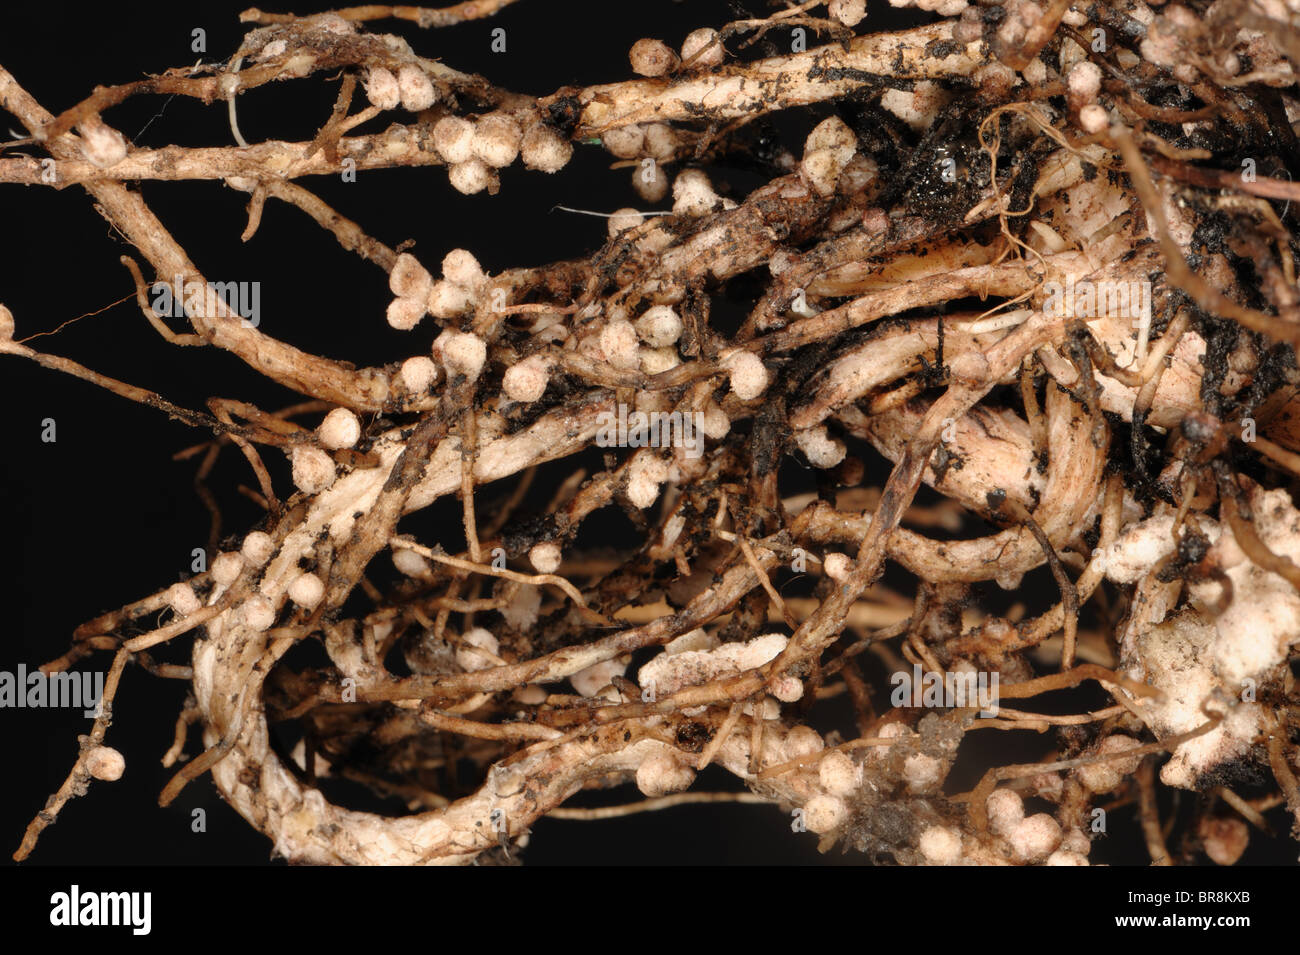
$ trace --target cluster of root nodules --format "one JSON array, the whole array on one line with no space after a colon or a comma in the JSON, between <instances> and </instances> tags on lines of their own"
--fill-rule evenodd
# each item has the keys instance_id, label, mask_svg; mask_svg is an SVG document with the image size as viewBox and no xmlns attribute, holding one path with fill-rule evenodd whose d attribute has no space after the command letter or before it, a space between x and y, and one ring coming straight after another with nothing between
<instances>
[{"instance_id":1,"label":"cluster of root nodules","mask_svg":"<svg viewBox=\"0 0 1300 955\"><path fill-rule=\"evenodd\" d=\"M942 3L933 25L868 36L856 3L838 1L636 44L629 77L536 99L509 93L338 16L261 21L243 47L245 77L218 76L219 91L312 76L343 84L334 116L280 180L245 156L234 179L217 155L210 173L252 193L250 230L269 198L296 204L346 237L292 171L322 166L445 165L451 188L509 203L496 171L519 160L533 175L517 188L547 190L577 149L605 149L630 185L628 209L610 210L607 240L587 258L487 273L472 248L431 263L348 230L346 243L386 269L394 301L381 321L412 331L410 353L371 370L294 352L279 364L263 357L283 343L215 317L194 332L317 401L279 414L236 403L215 404L211 448L288 454L296 488L282 501L257 462L268 519L196 578L82 628L78 648L117 647L119 665L147 658L146 647L194 631L192 709L208 751L185 764L163 798L208 770L228 800L295 862L431 862L516 854L538 817L601 818L581 791L636 784L606 816L687 801L767 800L790 814L795 835L903 864L1232 861L1298 824L1295 661L1300 629L1300 517L1289 490L1300 471L1295 240L1296 3ZM339 781L364 783L408 812L387 816L341 808ZM121 639L123 625L169 604L168 632ZM708 791L696 775L714 765L742 781L748 793ZM323 648L316 666L277 660L307 644ZM815 38L806 51L781 47L794 23ZM58 127L60 134L108 100L102 95ZM115 161L148 171L150 157L136 150Z\"/></svg>"}]
</instances>

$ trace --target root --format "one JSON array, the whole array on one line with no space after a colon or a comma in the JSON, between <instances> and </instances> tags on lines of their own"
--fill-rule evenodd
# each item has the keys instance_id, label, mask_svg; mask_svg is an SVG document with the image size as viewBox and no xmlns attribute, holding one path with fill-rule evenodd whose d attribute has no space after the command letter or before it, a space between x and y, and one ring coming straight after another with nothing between
<instances>
[{"instance_id":1,"label":"root","mask_svg":"<svg viewBox=\"0 0 1300 955\"><path fill-rule=\"evenodd\" d=\"M1157 6L1145 42L1116 31L1106 2L1080 13L1063 0L1008 4L1004 26L966 13L913 29L861 35L814 0L716 27L683 56L633 57L642 77L525 97L365 27L392 18L431 29L510 12L511 0L430 8L370 5L310 16L244 11L251 32L226 62L100 88L56 117L0 66L0 104L52 158L57 175L32 156L0 155L0 183L82 188L147 266L123 255L140 312L167 346L219 348L305 400L275 412L229 397L196 411L36 347L0 305L0 355L74 376L206 432L176 458L196 460L195 486L210 511L210 568L85 624L46 673L112 651L104 704L68 778L28 827L14 858L25 859L71 798L86 791L126 665L191 685L163 764L177 769L159 797L164 806L202 775L292 863L468 864L487 849L514 849L539 817L594 821L691 803L774 803L821 838L909 864L1087 862L1086 816L1117 792L1138 804L1133 834L1159 866L1190 861L1157 813L1160 786L1211 790L1263 834L1273 809L1299 817L1294 619L1300 619L1300 515L1288 491L1300 469L1296 234L1284 206L1300 189L1274 173L1246 179L1233 172L1268 144L1293 141L1295 43L1267 25L1239 51ZM380 268L394 299L381 321L423 343L370 368L279 341L218 296L183 307L186 330L150 305L155 283L209 289L203 272L130 182L216 179L248 197L241 241L275 228L268 198L301 210L349 252ZM638 176L636 206L605 215L609 240L585 257L485 273L472 249L454 249L437 277L410 240L389 246L299 183L305 176L435 166L475 202L506 202L522 180L497 173L519 159L535 186L570 162L575 148L600 147ZM136 149L104 119L126 99L159 94L226 104L237 147ZM334 81L333 107L308 142L242 142L234 106L268 83ZM1033 732L1040 754L1029 763L985 766L973 791L952 797L943 785L970 731ZM217 554L224 523L207 482L230 445L263 518ZM412 814L386 817L330 803L319 783L324 769L406 800ZM1005 810L1025 793L1051 801L1052 847L1026 850ZM601 809L562 805L584 789L634 782L645 800ZM641 538L617 553L585 545L615 507ZM1271 770L1270 792L1237 794L1220 782L1239 761ZM1071 713L1037 697L1095 681L1108 699ZM794 26L829 42L787 54L749 51ZM907 815L909 835L886 845L870 821L886 801ZM688 791L710 765L744 780L747 794ZM433 533L401 521L455 497L460 515ZM272 747L272 727L293 720L304 729L302 751L287 762ZM702 166L760 170L753 189L710 181ZM851 705L856 739L828 729L827 699ZM329 663L295 671L285 654L314 639ZM1090 51L1080 16L1111 29L1113 53ZM776 112L810 121L802 143L767 125ZM192 665L159 662L153 648L185 639ZM1052 606L1020 599L1024 580L1045 580ZM189 726L201 726L204 751L184 761ZM973 586L990 580L1014 594L997 602ZM882 575L889 560L911 575L910 588ZM293 486L277 481L277 454L288 456Z\"/></svg>"}]
</instances>

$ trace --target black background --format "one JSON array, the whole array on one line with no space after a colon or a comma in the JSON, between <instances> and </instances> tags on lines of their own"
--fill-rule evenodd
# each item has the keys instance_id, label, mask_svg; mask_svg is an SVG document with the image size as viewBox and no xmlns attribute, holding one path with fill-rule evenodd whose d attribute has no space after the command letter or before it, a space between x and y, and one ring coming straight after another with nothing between
<instances>
[{"instance_id":1,"label":"black background","mask_svg":"<svg viewBox=\"0 0 1300 955\"><path fill-rule=\"evenodd\" d=\"M0 575L0 670L36 665L63 653L77 624L188 575L192 549L206 544L209 518L191 485L196 463L171 458L206 435L80 381L11 357L0 359L0 551L9 564ZM136 252L98 215L84 190L0 185L0 299L15 313L18 339L81 319L30 344L198 409L214 394L276 409L297 399L223 351L170 347L147 325L131 299L133 285L117 257ZM247 197L216 182L143 182L144 197L209 280L261 281L262 331L309 351L366 366L426 353L435 328L430 319L406 334L389 328L382 315L390 297L383 271L351 254L297 210L269 200L258 235L241 244ZM602 211L644 205L602 148L577 146L575 160L556 176L504 169L500 195L463 196L451 189L440 167L362 172L354 184L317 176L301 182L389 247L414 239L413 252L433 268L450 248L470 248L488 271L588 255L605 240L605 220L553 211L556 204ZM125 753L127 773L118 783L96 783L46 830L29 864L247 864L268 862L270 843L225 805L205 775L164 810L155 800L173 771L160 766L186 687L129 667L122 682L107 742ZM655 36L676 47L693 27L722 24L747 11L723 2L562 3L524 0L491 19L431 32L399 21L372 21L368 30L401 34L421 53L527 94L630 77L626 51L639 37ZM46 109L56 113L83 99L95 85L125 82L172 67L229 58L245 32L236 15L246 4L68 6L48 3L11 6L0 23L0 60ZM687 807L601 823L539 821L524 859L530 863L861 863L857 855L818 855L813 835L791 833L788 818L770 806ZM0 709L0 840L7 859L28 821L66 777L88 722L77 711ZM104 118L139 146L232 144L224 105L150 95L110 109ZM309 139L329 114L338 81L307 80L268 85L238 99L240 127L247 141ZM231 489L255 482L241 456L229 450L209 480L223 507L226 533L241 533L260 520L258 508ZM929 20L931 16L874 4L867 26L880 30ZM460 520L454 503L427 518L453 550ZM736 781L715 768L697 782L696 789L739 788ZM1140 841L1130 832L1115 837L1137 851L1115 853L1112 861L1144 861ZM491 30L506 29L507 52L491 53ZM288 487L284 462L267 455L279 488ZM22 134L13 118L0 113L0 137ZM56 420L57 442L41 442L42 421ZM195 28L206 30L206 53L190 51ZM740 172L722 179L740 193L751 182ZM206 833L191 832L191 814L206 811ZM110 655L102 652L79 666L105 670ZM1292 847L1254 860L1291 860ZM776 32L771 41L788 51L789 33ZM546 473L553 487L572 463ZM627 786L603 802L636 798ZM769 13L759 0L750 0L748 15ZM187 663L183 648L158 657ZM1030 758L1011 747L1001 762ZM200 742L193 731L186 752L195 756Z\"/></svg>"},{"instance_id":2,"label":"black background","mask_svg":"<svg viewBox=\"0 0 1300 955\"><path fill-rule=\"evenodd\" d=\"M206 436L163 415L29 362L6 357L0 364L0 538L10 565L0 577L0 668L33 667L65 651L76 625L188 574L192 549L206 544L209 516L191 487L197 459L177 462L171 456ZM4 230L0 298L15 314L20 339L98 311L30 344L197 409L213 394L279 408L297 399L225 352L169 346L147 325L132 299L104 309L134 289L118 256L132 254L151 277L151 267L98 215L83 189L9 186L0 191ZM334 239L295 209L270 201L257 236L241 245L248 197L216 182L143 182L142 195L209 280L261 281L262 331L306 350L366 366L428 352L434 326L429 318L408 334L391 329L382 317L390 296L383 271L340 249ZM499 196L464 196L452 190L441 167L361 172L354 183L313 176L302 183L389 247L413 238L413 252L433 268L451 248L470 248L488 271L587 255L605 240L605 220L551 210L557 204L601 211L640 205L626 169L610 171L611 156L599 147L578 146L574 162L554 177L506 168ZM128 768L120 782L92 784L90 795L73 801L42 836L31 863L254 863L267 861L271 845L222 801L207 776L192 784L165 810L156 797L174 771L161 766L186 689L129 666L118 694L107 743L124 752ZM523 0L494 18L427 32L400 20L372 21L367 30L401 34L420 53L520 92L541 95L565 86L631 78L626 51L641 36L659 36L675 48L694 27L727 23L739 8L716 2L559 3ZM237 18L245 3L151 6L126 3L90 7L44 4L7 9L0 31L0 61L47 110L57 113L83 99L95 86L127 82L168 68L230 58L247 28ZM599 824L544 820L536 826L526 860L535 863L816 862L815 837L791 833L788 818L769 806L688 807ZM77 711L4 709L0 713L0 846L16 847L26 823L64 779L76 755L76 736L90 727ZM104 118L139 147L233 144L224 105L149 95L108 110ZM317 75L306 81L271 84L239 99L239 124L246 140L308 140L328 115L338 86ZM226 534L245 531L261 517L255 505L229 489L256 483L238 454L225 454L209 482L223 507ZM728 774L713 769L696 788L737 788ZM461 533L455 508L436 514L450 536ZM288 486L283 458L265 456L282 489ZM491 52L491 30L506 29L506 53ZM205 809L207 832L191 833L191 813ZM57 442L41 442L42 420L56 421ZM190 50L195 28L206 30L206 54ZM107 669L109 653L82 660L81 668ZM4 139L23 131L3 113ZM879 25L901 22L900 14L884 8ZM627 786L605 802L636 798ZM200 745L195 730L185 751L192 757ZM182 649L158 657L187 663ZM772 35L788 51L789 33Z\"/></svg>"}]
</instances>

